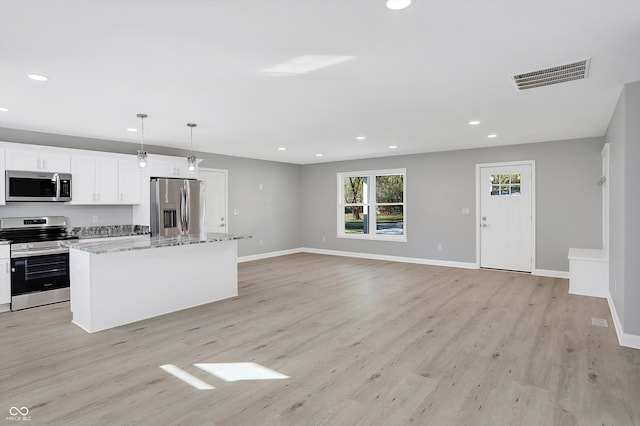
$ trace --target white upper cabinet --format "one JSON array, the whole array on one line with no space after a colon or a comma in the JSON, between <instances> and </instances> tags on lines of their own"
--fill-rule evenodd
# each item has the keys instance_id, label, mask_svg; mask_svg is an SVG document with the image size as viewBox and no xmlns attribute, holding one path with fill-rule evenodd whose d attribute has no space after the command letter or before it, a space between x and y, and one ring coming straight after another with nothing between
<instances>
[{"instance_id":1,"label":"white upper cabinet","mask_svg":"<svg viewBox=\"0 0 640 426\"><path fill-rule=\"evenodd\" d=\"M193 179L197 178L197 166L195 171L189 173L188 166L186 157L176 157L153 155L149 155L148 164L150 176L154 177L177 178L189 178Z\"/></svg>"},{"instance_id":2,"label":"white upper cabinet","mask_svg":"<svg viewBox=\"0 0 640 426\"><path fill-rule=\"evenodd\" d=\"M7 147L6 150L6 156L5 160L6 170L33 171L42 171L64 173L70 173L70 155L66 153L56 150L51 150L41 146L37 149Z\"/></svg>"},{"instance_id":3,"label":"white upper cabinet","mask_svg":"<svg viewBox=\"0 0 640 426\"><path fill-rule=\"evenodd\" d=\"M5 163L5 151L4 147L0 147L0 174L2 178L0 182L0 205L6 205L6 199L5 201L6 196L5 177L5 170L6 172Z\"/></svg>"},{"instance_id":4,"label":"white upper cabinet","mask_svg":"<svg viewBox=\"0 0 640 426\"><path fill-rule=\"evenodd\" d=\"M106 155L97 153L93 155L81 154L71 154L71 161L72 187L72 200L70 204L119 204L119 191L118 158L112 155Z\"/></svg>"},{"instance_id":5,"label":"white upper cabinet","mask_svg":"<svg viewBox=\"0 0 640 426\"><path fill-rule=\"evenodd\" d=\"M126 158L122 158L118 160L118 171L119 195L118 204L139 204L141 199L140 170L136 156L129 156Z\"/></svg>"}]
</instances>

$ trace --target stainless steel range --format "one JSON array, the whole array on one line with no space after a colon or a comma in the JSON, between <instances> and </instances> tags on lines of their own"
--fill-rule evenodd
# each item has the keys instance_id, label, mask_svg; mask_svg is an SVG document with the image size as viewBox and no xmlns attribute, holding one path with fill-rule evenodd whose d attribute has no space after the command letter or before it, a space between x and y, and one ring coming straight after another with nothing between
<instances>
[{"instance_id":1,"label":"stainless steel range","mask_svg":"<svg viewBox=\"0 0 640 426\"><path fill-rule=\"evenodd\" d=\"M0 238L10 240L11 266L11 311L65 301L70 299L69 260L68 248L64 244L78 239L68 235L66 218L61 216L6 218L0 219Z\"/></svg>"}]
</instances>

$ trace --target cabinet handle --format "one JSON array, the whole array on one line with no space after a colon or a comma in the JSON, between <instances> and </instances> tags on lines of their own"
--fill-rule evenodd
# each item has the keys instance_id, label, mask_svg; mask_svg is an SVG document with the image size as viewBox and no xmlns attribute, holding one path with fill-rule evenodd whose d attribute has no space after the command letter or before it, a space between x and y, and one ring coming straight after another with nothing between
<instances>
[{"instance_id":1,"label":"cabinet handle","mask_svg":"<svg viewBox=\"0 0 640 426\"><path fill-rule=\"evenodd\" d=\"M96 193L94 193L96 192L92 193L92 201L96 201Z\"/></svg>"},{"instance_id":2,"label":"cabinet handle","mask_svg":"<svg viewBox=\"0 0 640 426\"><path fill-rule=\"evenodd\" d=\"M6 273L9 273L9 264L7 261L5 264L6 269Z\"/></svg>"},{"instance_id":3,"label":"cabinet handle","mask_svg":"<svg viewBox=\"0 0 640 426\"><path fill-rule=\"evenodd\" d=\"M97 201L100 201L100 193L97 193Z\"/></svg>"},{"instance_id":4,"label":"cabinet handle","mask_svg":"<svg viewBox=\"0 0 640 426\"><path fill-rule=\"evenodd\" d=\"M46 160L44 159L42 159L42 169L45 170L46 170Z\"/></svg>"},{"instance_id":5,"label":"cabinet handle","mask_svg":"<svg viewBox=\"0 0 640 426\"><path fill-rule=\"evenodd\" d=\"M123 195L124 194L120 193L120 202L124 201L123 200Z\"/></svg>"},{"instance_id":6,"label":"cabinet handle","mask_svg":"<svg viewBox=\"0 0 640 426\"><path fill-rule=\"evenodd\" d=\"M37 169L39 169L40 171L41 167L41 160L39 159L37 159Z\"/></svg>"}]
</instances>

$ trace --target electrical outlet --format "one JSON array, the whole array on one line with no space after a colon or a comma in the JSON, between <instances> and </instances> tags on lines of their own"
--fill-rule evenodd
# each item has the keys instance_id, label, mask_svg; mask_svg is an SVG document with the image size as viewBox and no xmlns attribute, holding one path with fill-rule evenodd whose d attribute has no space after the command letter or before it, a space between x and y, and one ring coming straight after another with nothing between
<instances>
[{"instance_id":1,"label":"electrical outlet","mask_svg":"<svg viewBox=\"0 0 640 426\"><path fill-rule=\"evenodd\" d=\"M322 236L322 242L326 242L326 237L324 236Z\"/></svg>"},{"instance_id":2,"label":"electrical outlet","mask_svg":"<svg viewBox=\"0 0 640 426\"><path fill-rule=\"evenodd\" d=\"M263 240L261 240L263 239L259 240L259 245L262 246L263 246Z\"/></svg>"},{"instance_id":3,"label":"electrical outlet","mask_svg":"<svg viewBox=\"0 0 640 426\"><path fill-rule=\"evenodd\" d=\"M263 185L261 182L259 185L259 189L262 190L263 189Z\"/></svg>"},{"instance_id":4,"label":"electrical outlet","mask_svg":"<svg viewBox=\"0 0 640 426\"><path fill-rule=\"evenodd\" d=\"M97 215L93 215L95 216L92 216L92 223L97 224L99 221L99 217Z\"/></svg>"},{"instance_id":5,"label":"electrical outlet","mask_svg":"<svg viewBox=\"0 0 640 426\"><path fill-rule=\"evenodd\" d=\"M443 247L442 243L438 243L437 247L438 251L442 251Z\"/></svg>"}]
</instances>

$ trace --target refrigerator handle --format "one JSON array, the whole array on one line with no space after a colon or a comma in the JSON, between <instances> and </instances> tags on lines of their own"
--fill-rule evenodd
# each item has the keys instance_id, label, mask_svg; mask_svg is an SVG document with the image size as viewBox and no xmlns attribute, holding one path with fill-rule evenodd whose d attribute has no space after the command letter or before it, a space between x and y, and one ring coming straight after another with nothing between
<instances>
[{"instance_id":1,"label":"refrigerator handle","mask_svg":"<svg viewBox=\"0 0 640 426\"><path fill-rule=\"evenodd\" d=\"M184 233L185 227L185 192L184 188L180 188L180 205L179 209L180 209L179 215L180 219L180 228L179 230L181 234Z\"/></svg>"},{"instance_id":2,"label":"refrigerator handle","mask_svg":"<svg viewBox=\"0 0 640 426\"><path fill-rule=\"evenodd\" d=\"M184 224L186 233L189 234L190 232L190 222L189 224L190 218L190 192L188 188L185 188L184 192L185 204L185 215L184 213L185 219Z\"/></svg>"}]
</instances>

